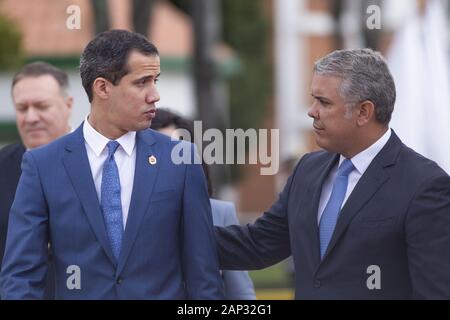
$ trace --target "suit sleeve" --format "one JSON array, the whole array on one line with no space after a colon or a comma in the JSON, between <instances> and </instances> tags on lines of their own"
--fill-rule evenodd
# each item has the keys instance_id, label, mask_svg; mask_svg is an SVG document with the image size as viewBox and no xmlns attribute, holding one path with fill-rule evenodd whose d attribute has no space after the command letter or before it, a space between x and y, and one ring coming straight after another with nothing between
<instances>
[{"instance_id":1,"label":"suit sleeve","mask_svg":"<svg viewBox=\"0 0 450 320\"><path fill-rule=\"evenodd\" d=\"M211 208L204 175L201 165L197 164L187 164L186 169L185 187L183 202L182 241L182 255L184 275L187 294L189 299L223 299L223 292L222 283L219 271L217 252L213 231Z\"/></svg>"},{"instance_id":2,"label":"suit sleeve","mask_svg":"<svg viewBox=\"0 0 450 320\"><path fill-rule=\"evenodd\" d=\"M218 245L220 264L221 269L238 270L254 270L268 267L283 260L291 255L288 220L287 215L288 203L291 187L295 176L302 161L300 161L293 173L288 180L283 190L280 194L277 201L259 218L252 224L241 226L215 227L215 233Z\"/></svg>"},{"instance_id":3,"label":"suit sleeve","mask_svg":"<svg viewBox=\"0 0 450 320\"><path fill-rule=\"evenodd\" d=\"M2 299L43 299L47 272L48 246L48 210L42 189L38 170L32 153L28 152L24 154L22 165L22 174L17 188L16 195L10 213L5 253L2 267L0 285Z\"/></svg>"},{"instance_id":4,"label":"suit sleeve","mask_svg":"<svg viewBox=\"0 0 450 320\"><path fill-rule=\"evenodd\" d=\"M223 278L225 294L225 298L229 300L254 300L256 299L254 287L253 283L247 271L239 271L223 270L222 274ZM235 208L233 203L227 203L228 206L226 208L224 218L225 222L224 226L231 225L238 225L239 223L237 217Z\"/></svg>"},{"instance_id":5,"label":"suit sleeve","mask_svg":"<svg viewBox=\"0 0 450 320\"><path fill-rule=\"evenodd\" d=\"M413 298L418 299L450 299L450 177L444 174L428 180L419 190L409 206L406 224L406 230L407 248L409 268L413 287Z\"/></svg>"}]
</instances>

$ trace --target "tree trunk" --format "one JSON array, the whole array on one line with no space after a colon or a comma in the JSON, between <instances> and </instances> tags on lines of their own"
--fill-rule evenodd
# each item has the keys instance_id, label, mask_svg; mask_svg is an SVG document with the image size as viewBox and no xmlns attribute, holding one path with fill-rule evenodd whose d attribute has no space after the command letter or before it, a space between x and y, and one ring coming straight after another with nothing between
<instances>
[{"instance_id":1,"label":"tree trunk","mask_svg":"<svg viewBox=\"0 0 450 320\"><path fill-rule=\"evenodd\" d=\"M91 0L91 3L93 8L94 16L95 30L95 34L98 34L104 31L105 31L109 30L110 26L108 7L106 0Z\"/></svg>"},{"instance_id":2,"label":"tree trunk","mask_svg":"<svg viewBox=\"0 0 450 320\"><path fill-rule=\"evenodd\" d=\"M151 22L151 17L154 1L152 0L133 0L133 21L134 31L143 35L149 38L149 26Z\"/></svg>"},{"instance_id":3,"label":"tree trunk","mask_svg":"<svg viewBox=\"0 0 450 320\"><path fill-rule=\"evenodd\" d=\"M216 62L214 58L214 52L220 40L220 28L221 24L220 5L220 0L191 0L191 8L194 26L194 47L193 68L195 88L197 103L197 112L199 117L203 122L203 131L212 128L216 128L224 132L225 114L226 114L221 97L218 73ZM224 166L218 165L212 165L210 171L213 185L218 186L223 182L225 175Z\"/></svg>"}]
</instances>

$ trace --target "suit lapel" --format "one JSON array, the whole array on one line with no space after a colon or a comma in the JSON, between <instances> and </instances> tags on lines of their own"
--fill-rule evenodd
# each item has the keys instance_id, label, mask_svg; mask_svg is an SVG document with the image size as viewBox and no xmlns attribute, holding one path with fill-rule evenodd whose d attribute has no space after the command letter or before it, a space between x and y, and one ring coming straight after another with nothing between
<instances>
[{"instance_id":1,"label":"suit lapel","mask_svg":"<svg viewBox=\"0 0 450 320\"><path fill-rule=\"evenodd\" d=\"M364 174L360 179L346 202L339 215L337 223L332 237L323 259L332 251L336 244L344 233L347 227L356 214L360 212L363 207L373 196L389 178L378 164L372 163Z\"/></svg>"},{"instance_id":2,"label":"suit lapel","mask_svg":"<svg viewBox=\"0 0 450 320\"><path fill-rule=\"evenodd\" d=\"M323 184L328 176L329 173L336 164L339 158L339 155L334 155L333 157L321 165L318 169L319 170L318 179L311 182L308 191L308 197L305 202L310 204L310 208L305 212L309 212L307 223L308 227L307 229L310 234L308 238L311 240L311 245L314 264L317 267L320 263L320 244L318 222L318 208ZM315 177L317 175L311 175Z\"/></svg>"},{"instance_id":3,"label":"suit lapel","mask_svg":"<svg viewBox=\"0 0 450 320\"><path fill-rule=\"evenodd\" d=\"M65 148L67 152L63 158L64 166L71 180L76 193L81 203L90 224L100 244L113 264L116 265L116 262L111 250L110 243L107 236L104 220L101 210L99 201L92 176L83 136L83 123L75 132L71 134L70 138Z\"/></svg>"},{"instance_id":4,"label":"suit lapel","mask_svg":"<svg viewBox=\"0 0 450 320\"><path fill-rule=\"evenodd\" d=\"M119 258L117 273L120 273L124 266L140 228L142 219L147 212L149 204L159 170L161 158L161 153L155 140L147 130L143 132L138 132L136 138L136 162L132 195L130 205L128 217ZM150 163L150 157L153 156L157 163Z\"/></svg>"},{"instance_id":5,"label":"suit lapel","mask_svg":"<svg viewBox=\"0 0 450 320\"><path fill-rule=\"evenodd\" d=\"M335 230L331 239L329 245L322 261L326 259L327 255L331 252L345 232L346 229L354 217L361 211L364 206L374 195L388 180L390 178L384 169L387 167L394 165L402 144L400 140L392 129L391 137L383 148L373 160L357 184L346 202L339 215Z\"/></svg>"}]
</instances>

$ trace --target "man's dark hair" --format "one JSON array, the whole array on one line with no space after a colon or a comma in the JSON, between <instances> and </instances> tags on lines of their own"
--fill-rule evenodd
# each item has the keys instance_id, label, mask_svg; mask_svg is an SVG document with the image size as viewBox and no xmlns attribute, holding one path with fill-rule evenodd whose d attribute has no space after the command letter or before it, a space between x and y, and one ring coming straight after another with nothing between
<instances>
[{"instance_id":1,"label":"man's dark hair","mask_svg":"<svg viewBox=\"0 0 450 320\"><path fill-rule=\"evenodd\" d=\"M156 116L151 123L151 129L158 130L166 128L172 126L176 129L183 129L188 131L191 138L190 142L194 143L194 130L193 121L189 120L178 114L167 109L158 108L156 112ZM213 191L212 184L210 177L208 166L203 160L202 162L202 166L206 179L208 192L210 197L214 196L213 195Z\"/></svg>"},{"instance_id":2,"label":"man's dark hair","mask_svg":"<svg viewBox=\"0 0 450 320\"><path fill-rule=\"evenodd\" d=\"M50 64L43 62L36 62L27 64L20 69L13 77L11 89L21 80L27 77L38 77L46 75L52 76L57 82L61 89L62 93L67 94L69 93L67 92L69 85L68 76L66 72Z\"/></svg>"},{"instance_id":3,"label":"man's dark hair","mask_svg":"<svg viewBox=\"0 0 450 320\"><path fill-rule=\"evenodd\" d=\"M155 118L153 119L151 124L151 128L155 130L159 130L173 125L176 129L186 129L190 134L193 140L193 128L192 121L186 119L176 113L164 108L158 108L156 114Z\"/></svg>"},{"instance_id":4,"label":"man's dark hair","mask_svg":"<svg viewBox=\"0 0 450 320\"><path fill-rule=\"evenodd\" d=\"M124 76L129 72L127 62L130 53L135 50L142 54L150 56L159 56L157 48L142 35L124 30L110 30L99 34L87 45L80 59L80 73L83 86L91 103L93 99L92 87L94 82L98 77L102 77L110 81L113 85L117 85Z\"/></svg>"}]
</instances>

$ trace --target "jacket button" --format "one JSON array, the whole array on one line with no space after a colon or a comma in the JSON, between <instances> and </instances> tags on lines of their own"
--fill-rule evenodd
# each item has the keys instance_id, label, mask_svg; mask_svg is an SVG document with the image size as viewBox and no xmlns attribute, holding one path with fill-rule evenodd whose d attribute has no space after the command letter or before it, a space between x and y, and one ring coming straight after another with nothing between
<instances>
[{"instance_id":1,"label":"jacket button","mask_svg":"<svg viewBox=\"0 0 450 320\"><path fill-rule=\"evenodd\" d=\"M122 283L123 279L119 277L119 278L116 279L116 283L120 285Z\"/></svg>"},{"instance_id":2,"label":"jacket button","mask_svg":"<svg viewBox=\"0 0 450 320\"><path fill-rule=\"evenodd\" d=\"M319 279L315 279L314 282L314 287L316 288L320 288L321 286L321 281Z\"/></svg>"}]
</instances>

